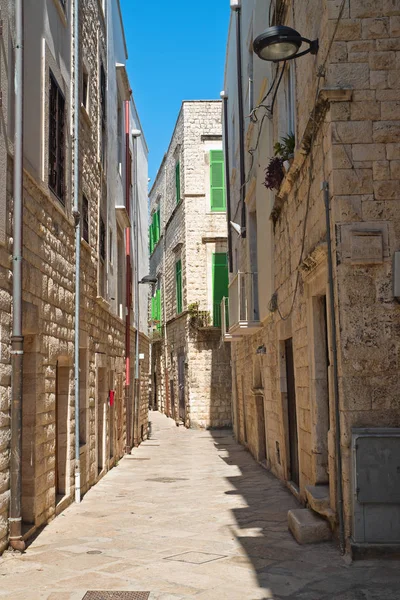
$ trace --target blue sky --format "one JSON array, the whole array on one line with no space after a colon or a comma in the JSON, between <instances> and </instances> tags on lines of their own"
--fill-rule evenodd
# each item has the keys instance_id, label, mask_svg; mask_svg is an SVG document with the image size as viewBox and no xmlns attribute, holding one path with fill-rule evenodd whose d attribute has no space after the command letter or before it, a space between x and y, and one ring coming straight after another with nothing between
<instances>
[{"instance_id":1,"label":"blue sky","mask_svg":"<svg viewBox=\"0 0 400 600\"><path fill-rule=\"evenodd\" d=\"M149 150L149 176L152 184L163 156L169 143L182 100L205 99L217 99L223 87L223 77L227 36L230 13L229 0L121 0L121 4L129 55L128 68L131 85Z\"/></svg>"}]
</instances>

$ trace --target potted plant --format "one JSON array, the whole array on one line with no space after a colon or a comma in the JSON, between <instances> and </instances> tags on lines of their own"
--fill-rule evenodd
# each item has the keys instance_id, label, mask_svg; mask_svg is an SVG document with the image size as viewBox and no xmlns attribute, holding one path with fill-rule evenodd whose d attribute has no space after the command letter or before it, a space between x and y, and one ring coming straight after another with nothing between
<instances>
[{"instance_id":1,"label":"potted plant","mask_svg":"<svg viewBox=\"0 0 400 600\"><path fill-rule=\"evenodd\" d=\"M283 137L280 142L276 142L274 146L274 157L270 159L269 163L266 169L266 173L264 185L269 189L279 189L283 180L285 174L289 169L294 156L295 144L295 138L294 134L290 134Z\"/></svg>"}]
</instances>

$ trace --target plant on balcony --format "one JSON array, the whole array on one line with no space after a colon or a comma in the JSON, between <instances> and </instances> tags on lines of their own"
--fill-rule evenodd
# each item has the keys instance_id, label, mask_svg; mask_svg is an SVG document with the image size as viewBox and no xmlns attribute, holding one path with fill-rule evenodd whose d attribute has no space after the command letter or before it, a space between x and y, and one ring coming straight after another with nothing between
<instances>
[{"instance_id":1,"label":"plant on balcony","mask_svg":"<svg viewBox=\"0 0 400 600\"><path fill-rule=\"evenodd\" d=\"M200 311L199 308L200 302L196 302L188 305L188 311L190 318L190 323L194 328L208 327L211 322L211 316L210 311Z\"/></svg>"},{"instance_id":2,"label":"plant on balcony","mask_svg":"<svg viewBox=\"0 0 400 600\"><path fill-rule=\"evenodd\" d=\"M294 134L290 134L283 137L280 142L276 142L274 146L274 157L271 158L267 167L264 185L269 189L273 190L274 189L279 190L285 175L285 170L288 170L293 159L295 147L295 138Z\"/></svg>"}]
</instances>

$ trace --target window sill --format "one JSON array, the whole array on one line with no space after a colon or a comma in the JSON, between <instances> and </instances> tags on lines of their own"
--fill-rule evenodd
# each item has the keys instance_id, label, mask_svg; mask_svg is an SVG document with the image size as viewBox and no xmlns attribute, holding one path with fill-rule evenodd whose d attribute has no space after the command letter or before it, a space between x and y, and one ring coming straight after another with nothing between
<instances>
[{"instance_id":1,"label":"window sill","mask_svg":"<svg viewBox=\"0 0 400 600\"><path fill-rule=\"evenodd\" d=\"M82 238L81 239L81 246L85 248L87 251L91 253L92 249L92 248L88 242Z\"/></svg>"},{"instance_id":2,"label":"window sill","mask_svg":"<svg viewBox=\"0 0 400 600\"><path fill-rule=\"evenodd\" d=\"M65 27L67 26L68 22L66 11L66 9L64 9L60 0L53 0L54 3L57 9L58 14L59 12L60 19Z\"/></svg>"},{"instance_id":3,"label":"window sill","mask_svg":"<svg viewBox=\"0 0 400 600\"><path fill-rule=\"evenodd\" d=\"M110 304L103 296L99 295L96 296L96 301L99 305L108 310L110 309Z\"/></svg>"},{"instance_id":4,"label":"window sill","mask_svg":"<svg viewBox=\"0 0 400 600\"><path fill-rule=\"evenodd\" d=\"M92 126L92 122L90 116L86 107L81 103L80 108L81 115L88 126L90 129Z\"/></svg>"}]
</instances>

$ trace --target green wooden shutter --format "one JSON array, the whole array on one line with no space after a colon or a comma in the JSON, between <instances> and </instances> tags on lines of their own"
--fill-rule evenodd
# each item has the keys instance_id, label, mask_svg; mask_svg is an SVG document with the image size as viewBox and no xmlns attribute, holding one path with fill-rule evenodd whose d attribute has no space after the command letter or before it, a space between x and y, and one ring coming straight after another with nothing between
<instances>
[{"instance_id":1,"label":"green wooden shutter","mask_svg":"<svg viewBox=\"0 0 400 600\"><path fill-rule=\"evenodd\" d=\"M156 214L155 212L153 215L152 221L153 231L153 240L154 246L157 244L158 240L157 220Z\"/></svg>"},{"instance_id":2,"label":"green wooden shutter","mask_svg":"<svg viewBox=\"0 0 400 600\"><path fill-rule=\"evenodd\" d=\"M149 246L150 254L152 254L153 250L153 229L152 225L150 225L149 230Z\"/></svg>"},{"instance_id":3,"label":"green wooden shutter","mask_svg":"<svg viewBox=\"0 0 400 600\"><path fill-rule=\"evenodd\" d=\"M157 330L161 330L162 317L161 308L161 291L159 288L156 293L156 311L157 315L156 318L158 322L157 325Z\"/></svg>"},{"instance_id":4,"label":"green wooden shutter","mask_svg":"<svg viewBox=\"0 0 400 600\"><path fill-rule=\"evenodd\" d=\"M160 209L159 207L156 213L157 231L157 235L159 241L161 233L160 215Z\"/></svg>"},{"instance_id":5,"label":"green wooden shutter","mask_svg":"<svg viewBox=\"0 0 400 600\"><path fill-rule=\"evenodd\" d=\"M221 212L226 210L225 186L224 169L224 156L222 150L212 150L210 153L210 188L211 210L217 212Z\"/></svg>"},{"instance_id":6,"label":"green wooden shutter","mask_svg":"<svg viewBox=\"0 0 400 600\"><path fill-rule=\"evenodd\" d=\"M182 311L182 265L181 260L180 260L176 262L176 310L177 314L181 313Z\"/></svg>"},{"instance_id":7,"label":"green wooden shutter","mask_svg":"<svg viewBox=\"0 0 400 600\"><path fill-rule=\"evenodd\" d=\"M155 300L156 300L154 296L152 296L151 301L151 320L154 321L156 320Z\"/></svg>"},{"instance_id":8,"label":"green wooden shutter","mask_svg":"<svg viewBox=\"0 0 400 600\"><path fill-rule=\"evenodd\" d=\"M181 198L180 183L180 163L179 160L176 164L175 175L176 182L175 180L176 186L176 201L178 204Z\"/></svg>"},{"instance_id":9,"label":"green wooden shutter","mask_svg":"<svg viewBox=\"0 0 400 600\"><path fill-rule=\"evenodd\" d=\"M213 325L217 327L221 327L221 303L223 297L228 297L228 285L229 281L227 255L226 253L213 253L212 272L213 305Z\"/></svg>"}]
</instances>

